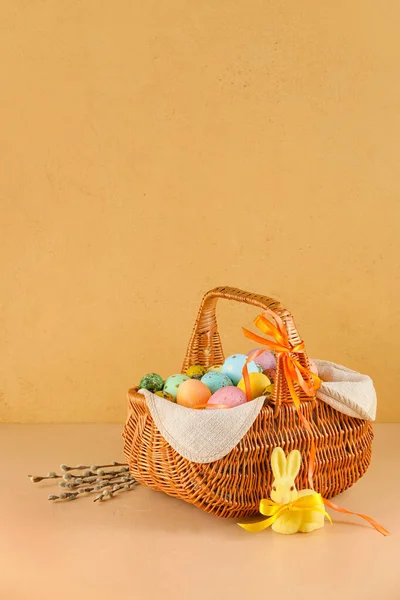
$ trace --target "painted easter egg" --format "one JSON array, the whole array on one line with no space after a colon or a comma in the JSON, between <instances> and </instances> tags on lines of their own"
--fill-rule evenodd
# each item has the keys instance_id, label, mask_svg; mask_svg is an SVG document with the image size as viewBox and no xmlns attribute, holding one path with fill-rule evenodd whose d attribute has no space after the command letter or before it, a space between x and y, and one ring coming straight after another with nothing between
<instances>
[{"instance_id":1,"label":"painted easter egg","mask_svg":"<svg viewBox=\"0 0 400 600\"><path fill-rule=\"evenodd\" d=\"M183 382L179 387L177 395L177 403L188 408L194 408L199 405L206 404L211 397L211 393L208 387L200 381L195 379L190 379Z\"/></svg>"},{"instance_id":2,"label":"painted easter egg","mask_svg":"<svg viewBox=\"0 0 400 600\"><path fill-rule=\"evenodd\" d=\"M260 366L264 372L269 369L275 369L276 367L276 358L274 354L270 351L264 351L263 353L258 356L254 358L254 362Z\"/></svg>"},{"instance_id":3,"label":"painted easter egg","mask_svg":"<svg viewBox=\"0 0 400 600\"><path fill-rule=\"evenodd\" d=\"M167 400L172 402L176 402L176 398L175 398L170 394L164 391L157 391L155 394Z\"/></svg>"},{"instance_id":4,"label":"painted easter egg","mask_svg":"<svg viewBox=\"0 0 400 600\"><path fill-rule=\"evenodd\" d=\"M271 382L275 382L276 378L276 369L274 368L272 369L267 369L264 373L270 380Z\"/></svg>"},{"instance_id":5,"label":"painted easter egg","mask_svg":"<svg viewBox=\"0 0 400 600\"><path fill-rule=\"evenodd\" d=\"M222 372L230 378L234 385L237 385L242 377L242 373L243 367L247 359L247 356L243 354L234 354L227 358L222 366ZM256 372L260 372L261 368L254 361L250 361L247 366L249 373Z\"/></svg>"},{"instance_id":6,"label":"painted easter egg","mask_svg":"<svg viewBox=\"0 0 400 600\"><path fill-rule=\"evenodd\" d=\"M145 389L154 392L158 391L163 389L164 382L161 376L155 373L149 373L144 375L140 381L139 385L140 389Z\"/></svg>"},{"instance_id":7,"label":"painted easter egg","mask_svg":"<svg viewBox=\"0 0 400 600\"><path fill-rule=\"evenodd\" d=\"M248 358L253 352L260 351L264 351L264 349L262 348L253 348L253 349L248 352L247 353Z\"/></svg>"},{"instance_id":8,"label":"painted easter egg","mask_svg":"<svg viewBox=\"0 0 400 600\"><path fill-rule=\"evenodd\" d=\"M271 384L271 382L267 376L263 373L250 373L249 376L250 381L251 395L252 399L265 395L267 389ZM238 384L238 388L245 392L245 383L243 377Z\"/></svg>"},{"instance_id":9,"label":"painted easter egg","mask_svg":"<svg viewBox=\"0 0 400 600\"><path fill-rule=\"evenodd\" d=\"M177 393L179 388L181 384L189 379L188 375L180 374L174 374L169 377L165 382L164 386L163 391L171 395L175 398L177 397Z\"/></svg>"},{"instance_id":10,"label":"painted easter egg","mask_svg":"<svg viewBox=\"0 0 400 600\"><path fill-rule=\"evenodd\" d=\"M222 370L222 366L220 365L216 365L209 367L207 370L207 372L221 372Z\"/></svg>"},{"instance_id":11,"label":"painted easter egg","mask_svg":"<svg viewBox=\"0 0 400 600\"><path fill-rule=\"evenodd\" d=\"M210 408L214 405L221 405L221 407L230 407L232 408L240 405L246 403L246 396L244 392L237 387L233 386L228 386L219 389L214 393L208 401Z\"/></svg>"},{"instance_id":12,"label":"painted easter egg","mask_svg":"<svg viewBox=\"0 0 400 600\"><path fill-rule=\"evenodd\" d=\"M186 375L190 378L194 379L198 379L200 380L207 371L208 370L200 365L191 365L186 372Z\"/></svg>"},{"instance_id":13,"label":"painted easter egg","mask_svg":"<svg viewBox=\"0 0 400 600\"><path fill-rule=\"evenodd\" d=\"M202 377L201 382L205 384L208 387L212 394L216 392L220 388L228 386L232 386L233 384L232 380L226 375L222 373L218 372L208 372Z\"/></svg>"},{"instance_id":14,"label":"painted easter egg","mask_svg":"<svg viewBox=\"0 0 400 600\"><path fill-rule=\"evenodd\" d=\"M272 395L274 388L274 383L271 383L265 390L265 395L270 396Z\"/></svg>"}]
</instances>

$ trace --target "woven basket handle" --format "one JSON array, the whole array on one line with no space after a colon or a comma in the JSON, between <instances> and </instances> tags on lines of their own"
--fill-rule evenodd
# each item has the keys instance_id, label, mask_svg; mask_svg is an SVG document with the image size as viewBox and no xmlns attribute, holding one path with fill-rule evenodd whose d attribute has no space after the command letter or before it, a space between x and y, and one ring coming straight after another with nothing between
<instances>
[{"instance_id":1,"label":"woven basket handle","mask_svg":"<svg viewBox=\"0 0 400 600\"><path fill-rule=\"evenodd\" d=\"M200 365L207 367L224 363L224 355L218 329L216 314L216 306L219 298L237 301L255 306L263 310L270 309L277 313L282 318L287 331L289 340L293 346L301 341L292 316L279 302L269 297L243 291L237 288L225 287L218 287L211 290L204 295L187 349L181 372L185 372L190 365ZM290 395L286 381L283 375L282 362L278 359L275 385L271 401L276 403L279 408L280 402L291 401ZM306 354L297 354L298 359L304 366L309 367L308 359ZM303 391L295 385L300 400L310 400Z\"/></svg>"}]
</instances>

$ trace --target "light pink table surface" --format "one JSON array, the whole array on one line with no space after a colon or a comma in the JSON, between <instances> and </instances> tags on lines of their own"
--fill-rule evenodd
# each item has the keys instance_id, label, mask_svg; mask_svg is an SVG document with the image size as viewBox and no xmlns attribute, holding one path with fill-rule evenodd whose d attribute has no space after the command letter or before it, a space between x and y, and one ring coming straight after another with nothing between
<instances>
[{"instance_id":1,"label":"light pink table surface","mask_svg":"<svg viewBox=\"0 0 400 600\"><path fill-rule=\"evenodd\" d=\"M50 470L59 470L60 463L101 463L122 458L121 425L0 425L0 600L154 600L208 600L299 599L400 600L400 466L400 425L377 425L372 464L366 476L336 501L343 506L370 515L391 530L391 537L384 538L363 521L333 513L334 524L311 534L281 536L269 530L259 534L251 534L240 529L235 522L217 519L185 503L141 487L102 504L93 504L91 497L56 505L47 501L47 495L58 489L53 483L32 484L27 477L27 473L44 474Z\"/></svg>"}]
</instances>

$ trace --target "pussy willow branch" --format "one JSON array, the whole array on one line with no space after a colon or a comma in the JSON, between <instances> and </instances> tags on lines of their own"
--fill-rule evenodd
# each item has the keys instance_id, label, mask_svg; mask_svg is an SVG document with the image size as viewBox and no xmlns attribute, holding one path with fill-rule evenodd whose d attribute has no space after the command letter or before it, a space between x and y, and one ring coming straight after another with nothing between
<instances>
[{"instance_id":1,"label":"pussy willow branch","mask_svg":"<svg viewBox=\"0 0 400 600\"><path fill-rule=\"evenodd\" d=\"M80 470L88 469L92 471L96 471L99 469L103 468L107 468L117 466L127 466L127 464L125 463L120 463L116 461L114 461L110 464L96 466L80 465L73 467L74 466L69 466L65 464L60 465L60 469L63 471Z\"/></svg>"},{"instance_id":2,"label":"pussy willow branch","mask_svg":"<svg viewBox=\"0 0 400 600\"><path fill-rule=\"evenodd\" d=\"M94 500L94 502L101 501L112 498L115 494L121 491L127 491L140 484L133 479L127 483L123 483L119 485L114 485L111 490L106 489L98 496Z\"/></svg>"},{"instance_id":3,"label":"pussy willow branch","mask_svg":"<svg viewBox=\"0 0 400 600\"><path fill-rule=\"evenodd\" d=\"M116 470L110 471L104 471L103 468L99 469L97 473L92 471L86 471L83 475L77 474L66 473L63 477L64 481L60 481L58 485L62 487L74 487L74 486L97 481L109 480L116 477L120 477L125 474L129 474L129 470L127 466L124 466Z\"/></svg>"},{"instance_id":4,"label":"pussy willow branch","mask_svg":"<svg viewBox=\"0 0 400 600\"><path fill-rule=\"evenodd\" d=\"M128 474L122 475L123 474L110 478L95 478L95 482L91 480L94 478L90 478L86 481L79 481L79 479L76 483L70 482L66 482L62 481L58 483L59 487L67 488L72 489L77 489L84 488L88 486L88 484L94 483L101 486L110 485L119 482L126 482L134 478Z\"/></svg>"},{"instance_id":5,"label":"pussy willow branch","mask_svg":"<svg viewBox=\"0 0 400 600\"><path fill-rule=\"evenodd\" d=\"M44 480L51 479L62 479L57 483L61 487L73 490L60 493L60 495L50 494L47 499L54 501L59 500L63 501L68 500L73 500L83 495L101 491L94 501L101 501L113 497L115 493L122 491L128 491L137 485L136 480L130 475L128 465L114 461L110 464L96 466L80 465L73 467L63 464L60 467L63 474L58 474L54 472L49 472L47 476L29 476L33 483L37 483ZM83 473L73 473L70 471L83 471ZM113 470L112 467L119 467Z\"/></svg>"},{"instance_id":6,"label":"pussy willow branch","mask_svg":"<svg viewBox=\"0 0 400 600\"><path fill-rule=\"evenodd\" d=\"M112 498L116 492L127 491L140 484L132 478L125 477L121 480L114 483L109 483L105 482L102 484L95 486L87 487L83 487L73 492L62 492L59 496L52 494L48 495L48 499L53 501L58 500L73 500L86 493L101 492L94 500L94 502L101 501Z\"/></svg>"},{"instance_id":7,"label":"pussy willow branch","mask_svg":"<svg viewBox=\"0 0 400 600\"><path fill-rule=\"evenodd\" d=\"M28 476L34 484L35 483L40 482L40 481L48 479L57 479L62 478L62 475L58 475L54 472L49 472L47 476L36 476L28 475Z\"/></svg>"}]
</instances>

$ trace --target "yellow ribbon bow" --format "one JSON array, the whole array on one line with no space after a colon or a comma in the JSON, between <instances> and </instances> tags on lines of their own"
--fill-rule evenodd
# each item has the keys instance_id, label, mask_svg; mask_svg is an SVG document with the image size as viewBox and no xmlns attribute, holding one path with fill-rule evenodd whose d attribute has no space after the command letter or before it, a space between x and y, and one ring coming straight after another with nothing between
<instances>
[{"instance_id":1,"label":"yellow ribbon bow","mask_svg":"<svg viewBox=\"0 0 400 600\"><path fill-rule=\"evenodd\" d=\"M239 526L248 531L253 532L259 532L269 527L280 517L286 512L291 511L295 511L299 512L309 510L320 512L325 515L332 524L332 521L328 513L321 507L324 505L324 501L322 497L319 493L313 493L309 495L300 497L295 501L285 504L280 504L268 499L261 499L259 511L262 515L270 517L262 521L250 524L246 524L238 523Z\"/></svg>"}]
</instances>

